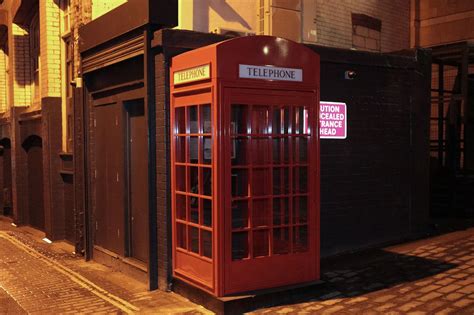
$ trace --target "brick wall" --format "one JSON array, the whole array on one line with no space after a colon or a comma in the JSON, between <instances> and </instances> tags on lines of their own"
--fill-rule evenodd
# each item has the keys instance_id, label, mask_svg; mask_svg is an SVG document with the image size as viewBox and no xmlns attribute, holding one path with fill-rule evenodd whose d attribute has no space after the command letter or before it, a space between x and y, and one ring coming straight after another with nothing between
<instances>
[{"instance_id":1,"label":"brick wall","mask_svg":"<svg viewBox=\"0 0 474 315\"><path fill-rule=\"evenodd\" d=\"M81 61L79 50L79 28L83 25L87 23L92 20L92 0L71 0L71 18L72 30L74 53L74 75L78 77L78 71L80 71Z\"/></svg>"},{"instance_id":2,"label":"brick wall","mask_svg":"<svg viewBox=\"0 0 474 315\"><path fill-rule=\"evenodd\" d=\"M61 48L60 25L60 9L55 0L39 0L39 7L40 41L40 81L41 97L61 97Z\"/></svg>"},{"instance_id":3,"label":"brick wall","mask_svg":"<svg viewBox=\"0 0 474 315\"><path fill-rule=\"evenodd\" d=\"M127 0L92 0L92 19L95 19L117 7L122 4L127 2Z\"/></svg>"},{"instance_id":4,"label":"brick wall","mask_svg":"<svg viewBox=\"0 0 474 315\"><path fill-rule=\"evenodd\" d=\"M354 1L344 0L338 1L316 0L314 17L316 30L317 34L316 43L321 45L344 48L353 48L353 31L351 16L352 13L365 14L382 21L380 44L381 51L384 52L401 50L409 47L409 25L410 11L409 0L362 0Z\"/></svg>"},{"instance_id":5,"label":"brick wall","mask_svg":"<svg viewBox=\"0 0 474 315\"><path fill-rule=\"evenodd\" d=\"M45 231L48 238L52 240L57 240L64 239L66 234L65 229L65 213L63 187L63 181L60 172L61 160L59 154L61 151L61 133L62 129L61 118L61 98L57 97L47 97L42 99L42 128L41 133L43 141L43 171L45 216L47 220L45 226Z\"/></svg>"},{"instance_id":6,"label":"brick wall","mask_svg":"<svg viewBox=\"0 0 474 315\"><path fill-rule=\"evenodd\" d=\"M11 28L12 30L12 39L13 47L10 51L13 55L13 65L14 63L13 72L13 106L28 106L31 104L32 82L29 47L29 36L27 30L18 25L13 23Z\"/></svg>"},{"instance_id":7,"label":"brick wall","mask_svg":"<svg viewBox=\"0 0 474 315\"><path fill-rule=\"evenodd\" d=\"M420 52L410 57L387 56L317 47L312 47L321 57L321 100L347 102L348 136L345 140L321 139L321 252L323 256L368 247L421 233L427 228L429 180L429 106L430 62L429 55ZM349 69L357 73L355 80L344 80L344 72Z\"/></svg>"},{"instance_id":8,"label":"brick wall","mask_svg":"<svg viewBox=\"0 0 474 315\"><path fill-rule=\"evenodd\" d=\"M327 46L387 52L410 48L410 0L342 0L338 1L320 0L293 0L289 1L275 0L244 1L232 0L221 2L203 2L180 0L179 28L203 32L212 32L220 28L225 29L284 37L296 41L309 42ZM380 34L370 33L363 30L356 34L353 28L351 17L351 13L364 14L382 21L382 28ZM355 42L352 35L356 35Z\"/></svg>"},{"instance_id":9,"label":"brick wall","mask_svg":"<svg viewBox=\"0 0 474 315\"><path fill-rule=\"evenodd\" d=\"M166 63L167 59L162 53L155 56L155 101L156 121L156 173L157 203L156 207L157 211L158 245L158 285L160 289L166 289L168 284L171 267L171 210L170 189L169 184L170 176L169 172L170 166L169 119L169 109L168 96L169 90L167 78L169 70Z\"/></svg>"}]
</instances>

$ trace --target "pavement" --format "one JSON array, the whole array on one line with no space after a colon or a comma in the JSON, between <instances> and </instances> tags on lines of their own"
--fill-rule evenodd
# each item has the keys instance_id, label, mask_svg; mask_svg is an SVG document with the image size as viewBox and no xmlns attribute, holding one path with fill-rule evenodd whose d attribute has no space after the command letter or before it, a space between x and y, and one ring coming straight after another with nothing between
<instances>
[{"instance_id":1,"label":"pavement","mask_svg":"<svg viewBox=\"0 0 474 315\"><path fill-rule=\"evenodd\" d=\"M9 219L0 216L0 314L128 314L132 313L169 314L210 314L210 312L201 306L192 303L179 295L156 290L151 292L147 290L146 285L106 266L93 262L85 262L83 258L73 254L74 247L64 242L49 244L42 241L43 233L28 227L13 228Z\"/></svg>"},{"instance_id":2,"label":"pavement","mask_svg":"<svg viewBox=\"0 0 474 315\"><path fill-rule=\"evenodd\" d=\"M474 227L404 244L334 258L322 261L322 280L320 285L297 299L303 302L256 310L254 314L279 314L290 313L313 314L474 314ZM42 241L44 234L29 227L13 227L10 220L0 216L0 314L66 314L70 313L93 314L149 313L154 314L210 314L208 310L172 292L147 291L146 285L106 266L93 262L85 262L83 258L72 253L74 247L64 242L46 243Z\"/></svg>"}]
</instances>

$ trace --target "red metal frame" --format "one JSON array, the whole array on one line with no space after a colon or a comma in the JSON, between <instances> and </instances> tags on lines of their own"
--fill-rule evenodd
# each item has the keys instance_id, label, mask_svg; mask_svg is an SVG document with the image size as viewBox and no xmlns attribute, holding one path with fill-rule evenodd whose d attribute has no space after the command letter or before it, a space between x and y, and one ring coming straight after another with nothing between
<instances>
[{"instance_id":1,"label":"red metal frame","mask_svg":"<svg viewBox=\"0 0 474 315\"><path fill-rule=\"evenodd\" d=\"M312 281L319 278L319 122L319 57L302 45L278 38L262 36L235 39L198 49L173 58L171 72L171 150L173 266L173 275L217 296L222 296L240 292ZM302 82L273 81L238 78L239 64L262 65L303 69ZM210 75L198 81L174 85L173 73L210 64ZM212 204L212 225L209 218L209 203Z\"/></svg>"}]
</instances>

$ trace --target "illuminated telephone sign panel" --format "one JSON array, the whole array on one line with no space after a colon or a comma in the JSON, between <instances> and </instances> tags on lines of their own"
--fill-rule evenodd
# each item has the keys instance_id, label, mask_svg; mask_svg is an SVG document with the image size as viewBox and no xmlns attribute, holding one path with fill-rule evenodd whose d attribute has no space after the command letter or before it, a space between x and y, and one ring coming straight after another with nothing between
<instances>
[{"instance_id":1,"label":"illuminated telephone sign panel","mask_svg":"<svg viewBox=\"0 0 474 315\"><path fill-rule=\"evenodd\" d=\"M319 56L303 45L271 36L253 36L233 39L185 53L173 58L171 70L171 139L173 276L219 297L236 293L308 282L319 279L319 207L320 203L319 184Z\"/></svg>"}]
</instances>

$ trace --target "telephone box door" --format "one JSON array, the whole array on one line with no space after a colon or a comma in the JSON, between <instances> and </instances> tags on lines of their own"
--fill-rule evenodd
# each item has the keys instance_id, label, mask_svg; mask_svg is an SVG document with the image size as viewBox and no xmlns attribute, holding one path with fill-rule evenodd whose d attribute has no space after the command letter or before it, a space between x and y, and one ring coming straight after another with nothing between
<instances>
[{"instance_id":1,"label":"telephone box door","mask_svg":"<svg viewBox=\"0 0 474 315\"><path fill-rule=\"evenodd\" d=\"M319 185L316 174L319 164L317 123L318 111L317 92L282 91L251 89L225 88L223 109L225 124L229 128L224 139L224 152L225 168L223 181L227 190L224 201L225 239L225 266L224 294L241 292L251 287L266 288L308 281L317 278L319 260L317 256L319 231Z\"/></svg>"}]
</instances>

